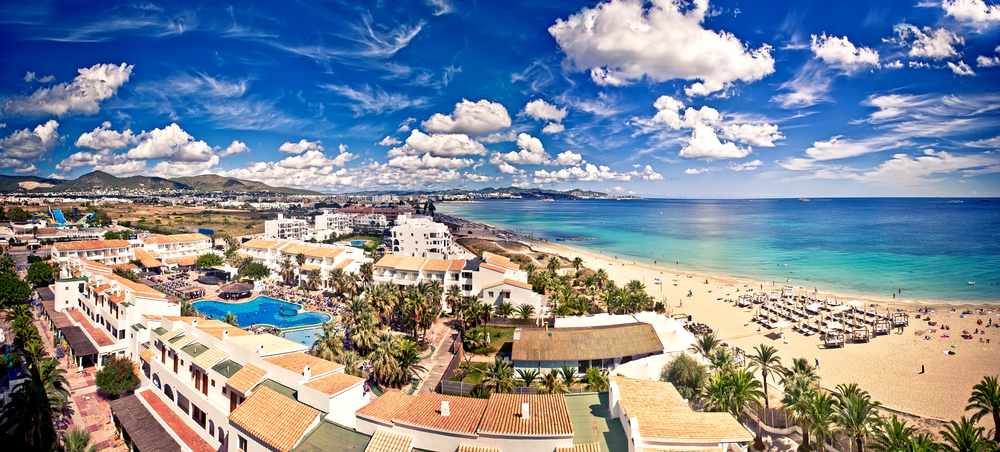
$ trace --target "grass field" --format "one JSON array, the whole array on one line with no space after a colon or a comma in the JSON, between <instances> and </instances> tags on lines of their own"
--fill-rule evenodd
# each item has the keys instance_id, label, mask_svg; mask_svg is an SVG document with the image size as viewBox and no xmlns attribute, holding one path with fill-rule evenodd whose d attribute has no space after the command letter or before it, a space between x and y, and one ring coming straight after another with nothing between
<instances>
[{"instance_id":1,"label":"grass field","mask_svg":"<svg viewBox=\"0 0 1000 452\"><path fill-rule=\"evenodd\" d=\"M512 348L513 335L515 328L509 327L481 326L480 328L485 328L490 337L490 344L482 347L471 350L474 354L491 356L501 351L510 352Z\"/></svg>"},{"instance_id":2,"label":"grass field","mask_svg":"<svg viewBox=\"0 0 1000 452\"><path fill-rule=\"evenodd\" d=\"M133 225L139 224L175 231L181 226L210 229L217 231L223 231L235 236L264 233L264 221L277 218L277 211L256 211L200 207L129 204L121 204L113 207L102 208L112 220L123 221L131 221ZM75 207L83 211L79 203L60 203L51 205L51 209L61 209L65 212L69 212ZM31 206L30 211L45 211L44 207Z\"/></svg>"}]
</instances>

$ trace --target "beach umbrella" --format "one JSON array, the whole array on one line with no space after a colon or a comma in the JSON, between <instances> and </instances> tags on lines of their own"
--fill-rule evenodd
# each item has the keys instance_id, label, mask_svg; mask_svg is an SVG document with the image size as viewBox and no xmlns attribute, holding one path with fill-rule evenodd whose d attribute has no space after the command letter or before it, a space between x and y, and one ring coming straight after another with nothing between
<instances>
[{"instance_id":1,"label":"beach umbrella","mask_svg":"<svg viewBox=\"0 0 1000 452\"><path fill-rule=\"evenodd\" d=\"M963 334L971 334L969 330L968 329L964 329L966 330L963 330Z\"/></svg>"}]
</instances>

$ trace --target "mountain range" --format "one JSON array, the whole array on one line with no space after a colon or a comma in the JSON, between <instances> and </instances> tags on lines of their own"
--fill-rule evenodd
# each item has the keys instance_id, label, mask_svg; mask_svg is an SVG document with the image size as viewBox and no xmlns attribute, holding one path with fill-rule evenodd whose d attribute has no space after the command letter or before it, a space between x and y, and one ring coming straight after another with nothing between
<instances>
[{"instance_id":1,"label":"mountain range","mask_svg":"<svg viewBox=\"0 0 1000 452\"><path fill-rule=\"evenodd\" d=\"M36 176L16 176L0 175L0 192L57 193L57 192L90 191L94 189L157 190L161 189L176 190L187 190L199 192L225 191L247 193L261 193L268 192L277 194L300 195L321 195L322 193L306 190L281 187L272 187L261 182L211 175L205 175L167 179L158 177L136 176L120 178L98 170L71 180L44 178Z\"/></svg>"}]
</instances>

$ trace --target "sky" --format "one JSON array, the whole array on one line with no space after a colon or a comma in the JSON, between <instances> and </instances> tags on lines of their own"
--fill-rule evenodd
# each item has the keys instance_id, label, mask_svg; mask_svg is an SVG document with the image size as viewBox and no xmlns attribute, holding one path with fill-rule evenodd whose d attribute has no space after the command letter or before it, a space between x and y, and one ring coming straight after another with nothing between
<instances>
[{"instance_id":1,"label":"sky","mask_svg":"<svg viewBox=\"0 0 1000 452\"><path fill-rule=\"evenodd\" d=\"M554 1L520 2L427 0L403 2L327 2L293 1L252 3L132 2L3 2L0 18L0 174L72 179L96 169L119 176L144 175L170 177L215 174L325 192L501 187L575 188L654 197L745 198L749 197L1000 196L1000 6L987 0L852 2L741 1Z\"/></svg>"}]
</instances>

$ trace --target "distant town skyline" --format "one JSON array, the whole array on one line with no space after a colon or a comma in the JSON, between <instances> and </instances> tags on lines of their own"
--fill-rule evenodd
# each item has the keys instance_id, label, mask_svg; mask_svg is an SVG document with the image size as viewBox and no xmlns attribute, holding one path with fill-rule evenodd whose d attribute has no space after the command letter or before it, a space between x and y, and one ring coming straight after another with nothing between
<instances>
[{"instance_id":1,"label":"distant town skyline","mask_svg":"<svg viewBox=\"0 0 1000 452\"><path fill-rule=\"evenodd\" d=\"M403 4L376 3L337 5L315 2L216 5L183 3L45 2L0 5L0 39L6 51L0 68L0 174L74 178L96 169L121 177L139 175L170 177L213 174L329 193L517 186L563 190L578 189L653 197L719 198L897 196L998 196L1000 185L1000 5L984 1L800 4L795 2L655 1L512 3L430 0Z\"/></svg>"}]
</instances>

